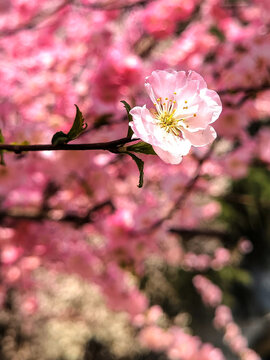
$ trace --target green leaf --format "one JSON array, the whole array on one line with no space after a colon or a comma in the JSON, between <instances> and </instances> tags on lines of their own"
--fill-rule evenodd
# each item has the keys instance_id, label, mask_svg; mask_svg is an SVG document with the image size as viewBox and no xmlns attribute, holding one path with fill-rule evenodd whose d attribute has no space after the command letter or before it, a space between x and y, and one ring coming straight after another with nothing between
<instances>
[{"instance_id":1,"label":"green leaf","mask_svg":"<svg viewBox=\"0 0 270 360\"><path fill-rule=\"evenodd\" d=\"M11 142L11 145L30 145L30 142L26 140L25 140L21 142Z\"/></svg>"},{"instance_id":2,"label":"green leaf","mask_svg":"<svg viewBox=\"0 0 270 360\"><path fill-rule=\"evenodd\" d=\"M52 138L51 142L53 143L51 144L55 146L68 143L69 139L68 135L61 131L56 133L55 133Z\"/></svg>"},{"instance_id":3,"label":"green leaf","mask_svg":"<svg viewBox=\"0 0 270 360\"><path fill-rule=\"evenodd\" d=\"M4 166L5 164L6 166L4 159L4 150L1 150L0 153L0 164ZM0 128L0 143L4 143L4 137Z\"/></svg>"},{"instance_id":4,"label":"green leaf","mask_svg":"<svg viewBox=\"0 0 270 360\"><path fill-rule=\"evenodd\" d=\"M131 138L134 133L131 127L129 125L128 130L128 132L127 137Z\"/></svg>"},{"instance_id":5,"label":"green leaf","mask_svg":"<svg viewBox=\"0 0 270 360\"><path fill-rule=\"evenodd\" d=\"M76 139L82 132L86 130L87 126L88 125L84 122L84 118L81 112L76 104L75 103L76 111L76 116L73 124L71 129L70 130L67 135L68 135L69 141Z\"/></svg>"},{"instance_id":6,"label":"green leaf","mask_svg":"<svg viewBox=\"0 0 270 360\"><path fill-rule=\"evenodd\" d=\"M123 103L125 108L127 112L129 122L132 122L133 120L132 115L130 113L131 107L126 101L122 100L121 102ZM128 133L127 136L131 138L133 134L133 131L129 125L128 129Z\"/></svg>"},{"instance_id":7,"label":"green leaf","mask_svg":"<svg viewBox=\"0 0 270 360\"><path fill-rule=\"evenodd\" d=\"M209 32L213 35L217 37L220 41L221 42L225 42L226 38L225 35L222 30L221 30L216 26L214 25L210 27Z\"/></svg>"},{"instance_id":8,"label":"green leaf","mask_svg":"<svg viewBox=\"0 0 270 360\"><path fill-rule=\"evenodd\" d=\"M79 137L83 131L85 131L87 127L87 125L84 121L83 115L82 114L77 105L75 103L76 109L76 115L72 126L68 133L66 135L64 132L60 131L53 135L51 143L56 146L58 145L65 144Z\"/></svg>"},{"instance_id":9,"label":"green leaf","mask_svg":"<svg viewBox=\"0 0 270 360\"><path fill-rule=\"evenodd\" d=\"M149 144L142 141L138 143L127 147L127 150L130 151L138 153L148 154L152 155L156 155L156 154L152 146L152 145Z\"/></svg>"},{"instance_id":10,"label":"green leaf","mask_svg":"<svg viewBox=\"0 0 270 360\"><path fill-rule=\"evenodd\" d=\"M144 175L144 162L142 160L132 153L128 152L125 152L125 154L129 155L135 162L138 168L140 174L139 179L139 184L137 185L140 189L143 185Z\"/></svg>"}]
</instances>

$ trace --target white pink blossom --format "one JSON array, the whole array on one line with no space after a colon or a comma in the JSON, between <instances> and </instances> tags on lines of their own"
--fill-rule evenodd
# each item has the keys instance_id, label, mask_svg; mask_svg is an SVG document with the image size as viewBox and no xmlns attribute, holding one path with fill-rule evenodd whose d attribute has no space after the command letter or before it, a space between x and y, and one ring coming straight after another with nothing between
<instances>
[{"instance_id":1,"label":"white pink blossom","mask_svg":"<svg viewBox=\"0 0 270 360\"><path fill-rule=\"evenodd\" d=\"M208 89L205 81L199 74L193 71L174 71L160 70L152 72L150 76L146 78L145 87L156 109L147 110L146 105L142 107L136 106L130 112L134 121L129 123L134 132L135 136L152 145L156 153L163 161L173 164L179 164L183 156L188 154L192 145L196 147L204 146L213 142L216 137L216 132L210 124L217 120L221 112L222 108L220 98L216 92Z\"/></svg>"}]
</instances>

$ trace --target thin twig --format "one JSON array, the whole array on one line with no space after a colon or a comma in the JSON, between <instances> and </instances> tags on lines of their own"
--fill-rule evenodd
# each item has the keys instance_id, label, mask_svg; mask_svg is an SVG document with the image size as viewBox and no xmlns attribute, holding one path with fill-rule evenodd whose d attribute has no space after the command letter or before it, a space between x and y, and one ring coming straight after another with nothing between
<instances>
[{"instance_id":1,"label":"thin twig","mask_svg":"<svg viewBox=\"0 0 270 360\"><path fill-rule=\"evenodd\" d=\"M93 215L100 210L106 208L104 207L109 207L112 212L116 209L110 199L95 205L87 211L86 215L83 216L79 216L74 213L67 213L62 216L55 217L50 214L51 209L47 209L47 211L41 211L33 214L29 214L26 212L15 212L7 210L0 210L0 222L5 219L9 219L18 221L22 220L39 222L47 220L48 221L65 222L72 223L77 226L81 226L85 224L93 222Z\"/></svg>"},{"instance_id":2,"label":"thin twig","mask_svg":"<svg viewBox=\"0 0 270 360\"><path fill-rule=\"evenodd\" d=\"M215 144L214 142L208 151L198 162L198 164L193 176L192 177L186 186L182 193L174 203L170 210L167 213L167 214L152 224L150 226L140 230L134 232L135 235L142 235L151 233L153 231L159 227L166 221L172 218L172 217L175 213L177 211L181 208L188 196L193 189L196 183L200 177L201 175L201 169L203 164L210 156L213 151Z\"/></svg>"},{"instance_id":3,"label":"thin twig","mask_svg":"<svg viewBox=\"0 0 270 360\"><path fill-rule=\"evenodd\" d=\"M268 82L265 83L259 86L251 87L240 87L230 88L219 90L217 90L218 94L222 96L223 95L233 95L239 93L253 93L253 94L261 91L268 90L270 89L270 83Z\"/></svg>"},{"instance_id":4,"label":"thin twig","mask_svg":"<svg viewBox=\"0 0 270 360\"><path fill-rule=\"evenodd\" d=\"M113 10L128 10L138 6L143 6L148 4L149 3L155 1L153 0L140 0L129 4L117 5L111 5L99 3L98 2L90 4L74 3L73 5L79 7L88 8L96 10L112 11Z\"/></svg>"},{"instance_id":5,"label":"thin twig","mask_svg":"<svg viewBox=\"0 0 270 360\"><path fill-rule=\"evenodd\" d=\"M230 236L230 234L226 232L217 230L207 229L198 229L178 228L172 228L168 230L170 231L169 232L173 233L190 238L197 236L203 236L219 238L226 240L229 240Z\"/></svg>"},{"instance_id":6,"label":"thin twig","mask_svg":"<svg viewBox=\"0 0 270 360\"><path fill-rule=\"evenodd\" d=\"M116 147L123 145L127 143L132 142L139 140L140 139L131 139L130 137L126 137L117 140L106 142L95 143L89 144L69 144L57 145L47 144L25 145L18 145L4 144L0 144L0 150L4 150L13 152L19 154L25 151L48 151L71 150L107 150L113 152L118 152Z\"/></svg>"},{"instance_id":7,"label":"thin twig","mask_svg":"<svg viewBox=\"0 0 270 360\"><path fill-rule=\"evenodd\" d=\"M229 95L244 94L235 102L227 101L223 101L223 103L226 107L236 109L243 105L246 101L255 97L259 93L263 91L270 90L270 83L268 82L256 87L240 87L224 89L222 90L216 92L218 92L220 96Z\"/></svg>"}]
</instances>

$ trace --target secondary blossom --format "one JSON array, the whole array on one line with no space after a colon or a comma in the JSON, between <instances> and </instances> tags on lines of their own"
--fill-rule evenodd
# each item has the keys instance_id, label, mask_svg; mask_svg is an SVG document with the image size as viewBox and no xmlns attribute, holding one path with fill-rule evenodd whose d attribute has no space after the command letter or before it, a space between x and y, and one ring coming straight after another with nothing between
<instances>
[{"instance_id":1,"label":"secondary blossom","mask_svg":"<svg viewBox=\"0 0 270 360\"><path fill-rule=\"evenodd\" d=\"M216 92L207 88L207 84L199 74L193 71L175 71L160 70L152 72L150 76L146 78L145 86L155 108L148 110L145 105L142 107L136 106L130 112L134 120L130 124L135 136L152 145L156 153L163 161L173 164L179 164L183 156L188 154L192 145L198 147L212 143L216 137L216 132L210 124L217 120L222 110L220 98Z\"/></svg>"}]
</instances>

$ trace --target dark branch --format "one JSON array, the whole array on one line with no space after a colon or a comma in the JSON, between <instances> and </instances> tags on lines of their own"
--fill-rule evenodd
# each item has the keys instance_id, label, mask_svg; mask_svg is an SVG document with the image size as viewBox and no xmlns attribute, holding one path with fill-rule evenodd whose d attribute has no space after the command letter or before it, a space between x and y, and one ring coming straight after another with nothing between
<instances>
[{"instance_id":1,"label":"dark branch","mask_svg":"<svg viewBox=\"0 0 270 360\"><path fill-rule=\"evenodd\" d=\"M4 150L13 152L19 154L25 151L48 151L71 150L107 150L113 152L119 152L118 147L127 143L139 140L140 139L132 139L128 137L108 142L95 143L89 144L72 144L54 145L50 144L26 145L20 145L0 144L0 150Z\"/></svg>"},{"instance_id":2,"label":"dark branch","mask_svg":"<svg viewBox=\"0 0 270 360\"><path fill-rule=\"evenodd\" d=\"M117 5L109 5L96 2L97 3L87 4L76 4L76 3L73 5L80 7L88 8L96 10L103 10L107 11L118 10L128 10L138 6L144 6L151 2L155 1L153 0L140 0L129 4Z\"/></svg>"},{"instance_id":3,"label":"dark branch","mask_svg":"<svg viewBox=\"0 0 270 360\"><path fill-rule=\"evenodd\" d=\"M5 210L0 211L0 222L5 219L16 220L24 220L40 222L46 220L50 221L63 222L67 222L72 223L77 226L81 226L85 224L93 222L93 216L100 210L105 208L109 208L111 212L116 209L110 199L105 201L97 204L88 210L85 216L79 216L74 213L67 213L60 217L53 217L50 213L50 211L41 211L37 213L33 214L28 214L25 212L22 213Z\"/></svg>"},{"instance_id":4,"label":"dark branch","mask_svg":"<svg viewBox=\"0 0 270 360\"><path fill-rule=\"evenodd\" d=\"M190 238L197 236L205 236L215 238L219 238L225 240L229 240L230 238L230 234L222 231L214 230L200 229L172 228L168 231L185 237Z\"/></svg>"},{"instance_id":5,"label":"dark branch","mask_svg":"<svg viewBox=\"0 0 270 360\"><path fill-rule=\"evenodd\" d=\"M236 102L226 101L222 102L228 107L233 108L237 108L243 105L247 100L255 98L257 94L263 91L270 90L270 82L269 84L268 82L256 87L240 87L225 89L216 92L221 96L241 94L243 95Z\"/></svg>"},{"instance_id":6,"label":"dark branch","mask_svg":"<svg viewBox=\"0 0 270 360\"><path fill-rule=\"evenodd\" d=\"M150 233L159 227L167 220L171 219L172 217L175 213L177 211L181 208L188 196L190 194L201 175L201 169L204 162L209 158L213 151L215 144L217 141L216 139L216 142L212 144L212 145L209 150L198 162L198 164L193 176L187 184L181 195L178 198L172 207L165 216L161 218L148 227L138 231L139 232L135 232L136 236L138 234L146 234Z\"/></svg>"},{"instance_id":7,"label":"dark branch","mask_svg":"<svg viewBox=\"0 0 270 360\"><path fill-rule=\"evenodd\" d=\"M256 87L243 87L229 88L217 91L221 96L224 95L231 95L241 93L250 93L255 94L261 91L267 90L270 89L270 83L268 82Z\"/></svg>"}]
</instances>

